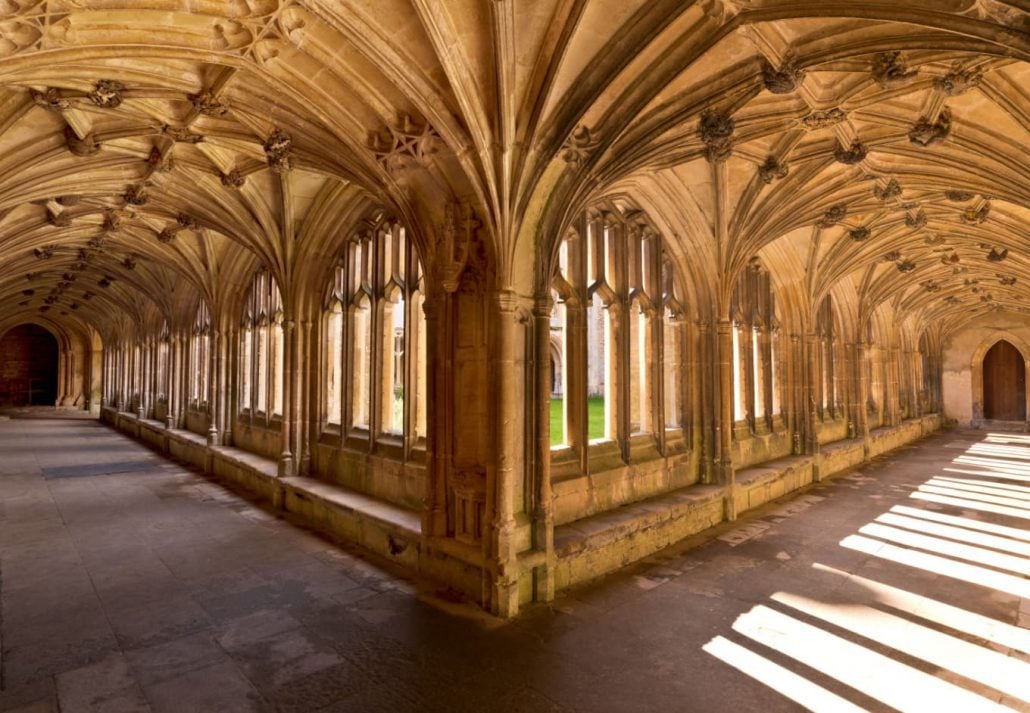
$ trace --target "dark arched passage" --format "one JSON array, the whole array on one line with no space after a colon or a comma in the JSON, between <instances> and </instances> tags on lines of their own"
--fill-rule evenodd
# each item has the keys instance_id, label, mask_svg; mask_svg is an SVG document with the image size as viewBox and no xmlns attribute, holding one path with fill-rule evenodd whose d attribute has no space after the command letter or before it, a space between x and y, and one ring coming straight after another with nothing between
<instances>
[{"instance_id":1,"label":"dark arched passage","mask_svg":"<svg viewBox=\"0 0 1030 713\"><path fill-rule=\"evenodd\" d=\"M1022 355L1017 348L1007 341L1001 339L986 354L983 362L984 418L991 420L1022 421L1026 420L1026 366Z\"/></svg>"},{"instance_id":2,"label":"dark arched passage","mask_svg":"<svg viewBox=\"0 0 1030 713\"><path fill-rule=\"evenodd\" d=\"M57 340L46 328L33 324L21 324L7 331L0 339L0 406L55 405L57 399L59 351Z\"/></svg>"}]
</instances>

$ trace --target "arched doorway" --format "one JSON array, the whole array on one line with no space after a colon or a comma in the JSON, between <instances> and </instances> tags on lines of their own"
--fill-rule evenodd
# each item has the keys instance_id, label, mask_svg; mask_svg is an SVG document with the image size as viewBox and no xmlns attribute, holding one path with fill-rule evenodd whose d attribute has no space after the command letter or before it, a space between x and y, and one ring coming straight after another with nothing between
<instances>
[{"instance_id":1,"label":"arched doorway","mask_svg":"<svg viewBox=\"0 0 1030 713\"><path fill-rule=\"evenodd\" d=\"M56 405L58 388L59 347L56 339L47 329L35 324L23 324L10 329L0 339L0 406Z\"/></svg>"},{"instance_id":2,"label":"arched doorway","mask_svg":"<svg viewBox=\"0 0 1030 713\"><path fill-rule=\"evenodd\" d=\"M1026 365L1022 355L1017 348L1005 340L1000 340L990 348L983 360L983 408L984 418L989 420L1026 421Z\"/></svg>"}]
</instances>

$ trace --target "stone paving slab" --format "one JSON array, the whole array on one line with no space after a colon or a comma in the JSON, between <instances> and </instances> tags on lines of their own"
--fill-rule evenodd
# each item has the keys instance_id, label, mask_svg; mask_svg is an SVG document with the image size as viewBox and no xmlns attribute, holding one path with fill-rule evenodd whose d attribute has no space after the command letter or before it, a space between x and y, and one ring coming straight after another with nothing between
<instances>
[{"instance_id":1,"label":"stone paving slab","mask_svg":"<svg viewBox=\"0 0 1030 713\"><path fill-rule=\"evenodd\" d=\"M1030 445L966 432L935 436L898 455L887 456L657 553L590 585L574 588L552 604L530 606L512 623L494 619L427 585L407 581L345 547L339 547L92 422L11 421L0 423L0 711L319 711L698 711L893 710L1027 710L1030 706L1029 599L1011 593L1030 581L1022 572L1030 543L1030 485L1025 471ZM46 477L47 470L130 463L136 468L92 477ZM982 460L975 473L948 472L968 450ZM995 579L1002 589L957 576L964 571ZM918 700L903 698L909 689L921 692ZM998 497L1008 510L991 512Z\"/></svg>"}]
</instances>

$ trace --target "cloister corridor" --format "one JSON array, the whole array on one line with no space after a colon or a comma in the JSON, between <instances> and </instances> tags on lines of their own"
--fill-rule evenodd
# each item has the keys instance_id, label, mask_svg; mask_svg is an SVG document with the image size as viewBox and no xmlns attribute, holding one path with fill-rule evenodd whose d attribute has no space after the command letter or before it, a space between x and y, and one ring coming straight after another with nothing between
<instances>
[{"instance_id":1,"label":"cloister corridor","mask_svg":"<svg viewBox=\"0 0 1030 713\"><path fill-rule=\"evenodd\" d=\"M0 423L0 711L587 711L994 710L1030 708L1030 435L949 429L770 504L592 583L576 586L549 604L530 605L514 620L497 619L424 581L417 586L387 568L273 513L91 419L14 419Z\"/></svg>"}]
</instances>

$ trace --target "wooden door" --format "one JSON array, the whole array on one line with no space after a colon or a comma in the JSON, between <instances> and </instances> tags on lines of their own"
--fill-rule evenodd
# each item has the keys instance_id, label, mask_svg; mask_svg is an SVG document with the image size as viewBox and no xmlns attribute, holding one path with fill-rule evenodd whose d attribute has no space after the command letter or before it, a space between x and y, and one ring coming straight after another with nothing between
<instances>
[{"instance_id":1,"label":"wooden door","mask_svg":"<svg viewBox=\"0 0 1030 713\"><path fill-rule=\"evenodd\" d=\"M1015 421L1024 421L1026 417L1026 368L1022 355L1013 345L1003 340L995 344L988 352L983 361L984 419Z\"/></svg>"}]
</instances>

